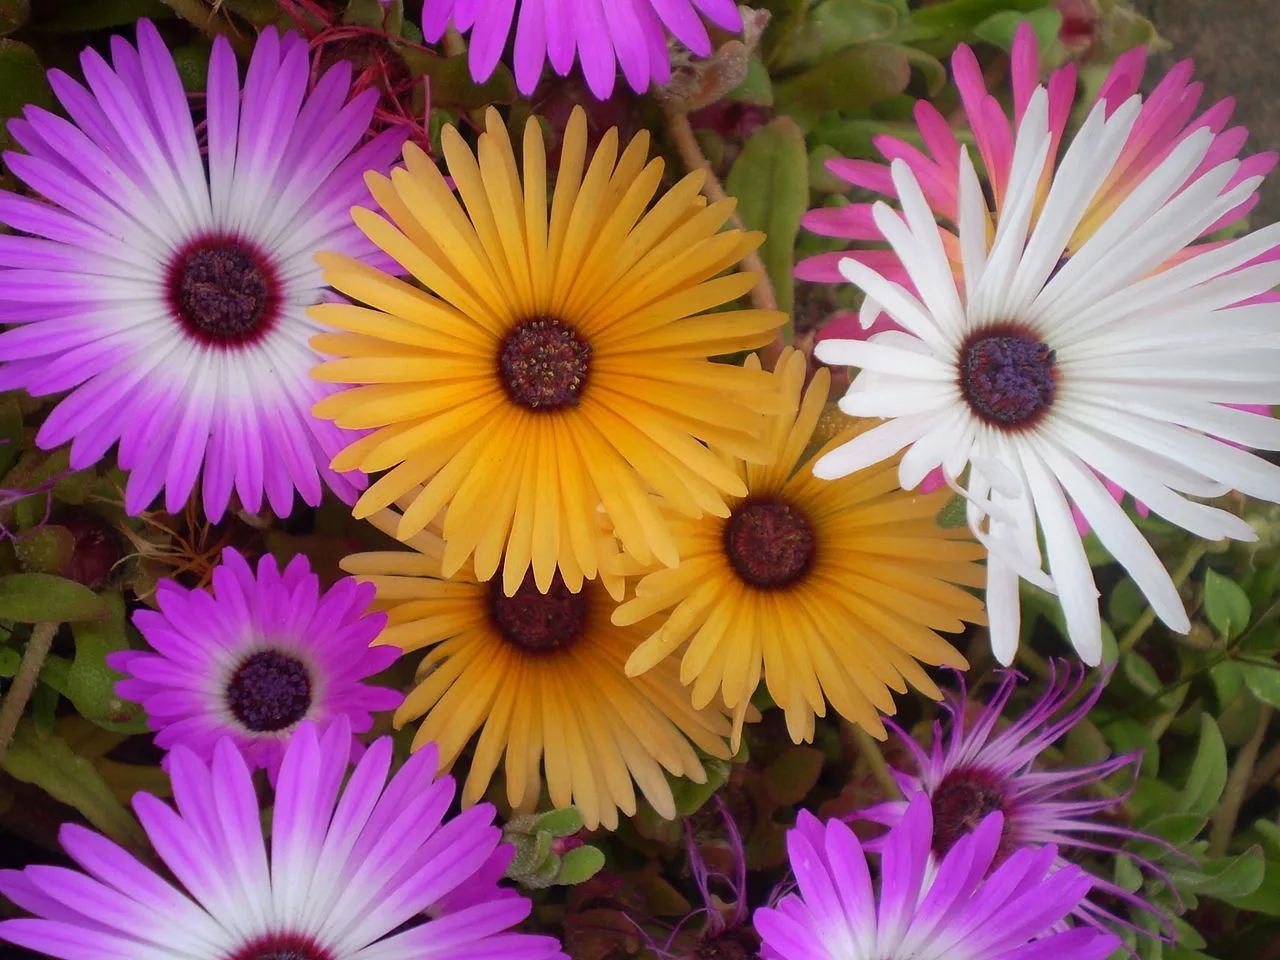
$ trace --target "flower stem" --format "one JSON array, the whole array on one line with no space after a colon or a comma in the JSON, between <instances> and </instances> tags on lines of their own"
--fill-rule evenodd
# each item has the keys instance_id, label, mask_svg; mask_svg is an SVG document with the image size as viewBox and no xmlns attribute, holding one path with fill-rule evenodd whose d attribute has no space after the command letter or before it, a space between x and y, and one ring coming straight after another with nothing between
<instances>
[{"instance_id":1,"label":"flower stem","mask_svg":"<svg viewBox=\"0 0 1280 960\"><path fill-rule=\"evenodd\" d=\"M1248 793L1248 787L1260 749L1265 738L1273 713L1273 707L1263 705L1260 711L1257 727L1249 741L1241 748L1228 777L1219 811L1214 818L1210 829L1208 855L1215 858L1224 856L1234 833L1239 813Z\"/></svg>"},{"instance_id":2,"label":"flower stem","mask_svg":"<svg viewBox=\"0 0 1280 960\"><path fill-rule=\"evenodd\" d=\"M901 792L888 767L879 743L858 724L846 721L860 755L866 759L873 777L884 791L886 800L894 799L901 796Z\"/></svg>"},{"instance_id":3,"label":"flower stem","mask_svg":"<svg viewBox=\"0 0 1280 960\"><path fill-rule=\"evenodd\" d=\"M1189 549L1182 562L1171 575L1175 588L1180 588L1193 571L1212 543L1201 540L1194 543ZM1124 653L1132 649L1154 622L1156 615L1153 609L1148 606L1122 637L1118 644L1119 652Z\"/></svg>"},{"instance_id":4,"label":"flower stem","mask_svg":"<svg viewBox=\"0 0 1280 960\"><path fill-rule=\"evenodd\" d=\"M58 624L51 622L43 622L34 625L19 667L8 693L0 704L0 760L2 760L13 737L26 706L34 690L41 669L49 653Z\"/></svg>"},{"instance_id":5,"label":"flower stem","mask_svg":"<svg viewBox=\"0 0 1280 960\"><path fill-rule=\"evenodd\" d=\"M706 174L702 192L713 204L729 198L697 141L686 112L675 104L660 98L660 103L672 141L685 166L691 171L701 170ZM778 310L778 303L768 274L757 249L743 256L742 266L757 275L757 282L751 293L752 304L758 310ZM761 349L762 366L772 370L785 345L785 334L780 326L772 343ZM736 209L730 216L730 221L736 229L747 230Z\"/></svg>"}]
</instances>

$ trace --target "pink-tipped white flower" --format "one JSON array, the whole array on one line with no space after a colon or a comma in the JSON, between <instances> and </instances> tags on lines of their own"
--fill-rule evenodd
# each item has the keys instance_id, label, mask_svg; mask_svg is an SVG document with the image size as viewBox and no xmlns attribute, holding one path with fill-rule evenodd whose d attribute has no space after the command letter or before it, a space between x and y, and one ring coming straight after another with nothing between
<instances>
[{"instance_id":1,"label":"pink-tipped white flower","mask_svg":"<svg viewBox=\"0 0 1280 960\"><path fill-rule=\"evenodd\" d=\"M354 435L312 416L311 406L334 389L309 377L319 357L307 341L323 329L306 312L326 291L313 254L324 248L380 264L387 261L353 224L348 209L368 197L364 173L389 166L407 134L399 129L366 138L379 91L369 89L350 97L351 63L333 65L308 91L312 63L304 38L265 29L256 43L242 86L235 57L225 37L213 42L200 134L174 62L155 26L142 19L136 48L117 35L111 42L111 64L91 48L80 57L87 88L56 69L48 78L69 119L32 106L8 128L25 153L5 153L5 165L41 200L0 190L0 222L16 233L0 236L0 322L16 324L0 335L0 389L24 389L37 396L65 393L36 435L43 449L71 443L70 462L77 469L95 464L118 442L118 464L130 473L124 499L131 514L148 508L163 489L165 510L176 514L198 487L205 514L216 522L227 510L233 490L250 512L267 503L278 516L290 513L296 491L307 504L319 504L325 485L350 502L365 485L362 474L331 471L329 461Z\"/></svg>"},{"instance_id":2,"label":"pink-tipped white flower","mask_svg":"<svg viewBox=\"0 0 1280 960\"><path fill-rule=\"evenodd\" d=\"M1056 868L1053 848L1019 850L995 867L1003 817L994 812L935 865L930 850L933 826L928 797L917 793L899 824L886 837L879 860L879 883L875 885L863 846L847 825L835 819L823 824L803 810L786 840L798 890L774 908L758 908L753 919L769 960L1101 960L1119 946L1118 938L1087 927L1051 932L1088 892L1091 879L1076 867Z\"/></svg>"},{"instance_id":3,"label":"pink-tipped white flower","mask_svg":"<svg viewBox=\"0 0 1280 960\"><path fill-rule=\"evenodd\" d=\"M987 598L993 648L1002 663L1012 662L1019 631L1019 576L1059 596L1072 643L1086 663L1097 664L1102 654L1097 591L1072 510L1075 505L1171 630L1190 628L1182 602L1160 559L1104 486L1110 480L1171 522L1207 539L1254 539L1255 533L1241 518L1196 500L1232 491L1280 502L1280 468L1232 445L1280 450L1280 426L1273 419L1225 406L1280 402L1280 309L1263 295L1280 280L1280 225L1224 243L1192 244L1252 200L1262 178L1226 156L1213 126L1204 124L1165 143L1143 132L1153 121L1138 95L1117 104L1100 99L1070 142L1063 138L1060 97L1044 87L1017 88L1018 126L1012 140L978 138L993 177L997 213L990 210L967 149L956 149L955 236L939 225L918 172L904 158L893 159L890 175L903 212L877 202L871 216L912 288L855 258L841 260L840 271L867 294L861 315L868 324L883 308L901 328L861 341L826 340L815 349L820 360L861 369L840 407L850 415L887 420L817 462L817 477L841 477L904 450L899 481L910 490L936 467L967 497L969 527L989 549Z\"/></svg>"}]
</instances>

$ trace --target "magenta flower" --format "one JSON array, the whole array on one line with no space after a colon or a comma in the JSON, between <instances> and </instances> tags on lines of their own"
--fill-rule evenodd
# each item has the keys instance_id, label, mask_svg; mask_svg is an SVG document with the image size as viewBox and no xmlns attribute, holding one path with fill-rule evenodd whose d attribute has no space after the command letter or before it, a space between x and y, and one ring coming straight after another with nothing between
<instances>
[{"instance_id":1,"label":"magenta flower","mask_svg":"<svg viewBox=\"0 0 1280 960\"><path fill-rule=\"evenodd\" d=\"M1120 943L1118 937L1087 927L1051 932L1090 890L1091 878L1076 867L1057 867L1055 848L1020 849L997 864L1004 819L998 811L984 818L973 833L965 836L935 865L931 860L930 839L934 833L929 798L917 793L881 846L878 890L873 883L864 848L850 828L836 819L823 824L805 810L788 836L788 852L799 890L775 907L756 910L754 922L764 944L762 956L771 960L1036 960L1104 960Z\"/></svg>"},{"instance_id":2,"label":"magenta flower","mask_svg":"<svg viewBox=\"0 0 1280 960\"><path fill-rule=\"evenodd\" d=\"M112 66L91 48L80 56L88 89L56 69L48 77L71 121L34 106L8 127L26 153L5 153L8 170L49 203L0 191L0 222L20 234L0 237L0 321L17 325L0 335L0 389L22 389L39 396L70 391L44 422L36 441L47 450L71 441L71 467L82 469L100 461L118 440L118 464L129 472L125 506L134 514L148 507L163 488L168 512L180 511L201 477L204 512L215 522L224 514L234 489L246 510L258 511L265 499L278 516L290 513L296 489L306 503L319 504L324 484L350 502L365 483L360 474L336 474L327 464L353 437L310 414L310 406L333 389L308 376L318 357L307 340L322 329L305 311L321 300L324 286L312 255L324 248L382 264L384 259L350 220L349 208L367 199L364 171L388 167L406 134L391 130L363 143L379 92L369 89L348 100L352 65L337 63L308 94L309 58L305 40L268 29L258 38L241 91L235 55L224 38L212 47L202 136L198 135L175 64L153 24L142 20L136 49L119 36L111 39Z\"/></svg>"},{"instance_id":3,"label":"magenta flower","mask_svg":"<svg viewBox=\"0 0 1280 960\"><path fill-rule=\"evenodd\" d=\"M1193 132L1207 128L1214 137L1192 180L1238 156L1249 135L1244 126L1227 127L1235 102L1224 99L1196 116L1202 86L1191 82L1193 64L1186 60L1173 68L1145 99L1124 146L1071 241L1071 249L1081 246L1118 206ZM895 158L909 165L934 216L954 226L942 235L944 248L953 269L960 276L960 241L953 228L959 221L960 143L946 119L930 102L922 100L915 104L915 117L925 150L890 135L875 136L873 143L888 163L843 158L827 161L828 170L855 186L896 199L897 193L889 165ZM1012 119L987 89L976 56L967 45L960 45L952 56L952 71L967 121L983 163L988 205L998 218L1007 201L1013 164L1014 131L1021 123L1039 82L1039 49L1033 30L1025 22L1016 33L1011 59ZM892 249L836 251L806 258L796 266L797 278L824 283L846 282L838 267L840 259L851 258L913 291L912 279ZM873 219L874 202L811 210L801 222L815 234L884 245L886 241ZM1074 104L1078 82L1074 63L1056 70L1047 81L1050 145L1040 189L1041 202L1048 189ZM1138 91L1145 70L1146 48L1136 47L1117 58L1093 103L1105 103L1108 117ZM1278 159L1274 152L1245 157L1222 189L1227 190L1271 172ZM1201 230L1202 237L1233 224L1248 214L1261 198L1255 187L1240 203ZM1210 247L1188 247L1163 265L1163 269ZM878 303L861 312L868 326L880 312Z\"/></svg>"},{"instance_id":4,"label":"magenta flower","mask_svg":"<svg viewBox=\"0 0 1280 960\"><path fill-rule=\"evenodd\" d=\"M703 18L723 29L737 33L744 28L735 0L424 0L423 34L431 43L440 40L450 22L462 33L470 32L469 60L473 77L480 83L491 77L515 24L515 76L521 93L532 94L547 60L558 75L566 76L578 59L592 93L602 101L611 95L619 66L631 89L644 93L652 83L665 84L671 78L668 32L698 56L709 56L714 49Z\"/></svg>"},{"instance_id":5,"label":"magenta flower","mask_svg":"<svg viewBox=\"0 0 1280 960\"><path fill-rule=\"evenodd\" d=\"M429 956L456 960L549 960L564 957L555 939L509 932L531 911L526 898L507 896L476 902L441 915L434 907L470 883L499 852L500 832L493 824L494 808L484 803L445 821L456 790L452 778L434 779L437 758L434 745L418 752L387 782L392 752L390 737L377 740L359 761L346 784L351 736L344 720L321 735L311 723L299 728L284 756L271 815L270 845L266 844L250 769L229 738L218 742L209 765L183 747L173 750L170 766L176 810L147 793L134 794L133 806L158 856L172 878L158 874L111 841L78 825L66 824L59 835L64 849L85 872L51 865L0 871L0 893L35 917L0 921L0 939L65 960L267 960L416 960Z\"/></svg>"},{"instance_id":6,"label":"magenta flower","mask_svg":"<svg viewBox=\"0 0 1280 960\"><path fill-rule=\"evenodd\" d=\"M170 749L181 746L208 760L220 738L231 737L249 764L276 772L293 731L306 719L324 727L341 716L354 734L370 730L373 712L396 708L404 698L398 691L364 684L364 679L387 668L399 655L398 647L370 646L386 623L385 613L366 613L374 596L374 586L345 578L323 594L305 556L297 554L281 574L273 557L263 556L255 573L240 554L228 548L213 575L213 592L187 590L167 580L157 587L158 611L138 611L133 621L154 651L124 651L109 655L108 664L128 676L115 686L118 696L142 704L159 748Z\"/></svg>"},{"instance_id":7,"label":"magenta flower","mask_svg":"<svg viewBox=\"0 0 1280 960\"><path fill-rule=\"evenodd\" d=\"M941 723L935 723L932 743L927 753L903 730L887 720L915 758L916 773L892 772L905 797L925 796L931 804L934 823L931 848L936 857L943 858L989 813L998 812L1003 816L996 858L999 863L1017 849L1071 849L1116 856L1125 840L1138 839L1178 852L1160 839L1097 818L1120 810L1127 796L1086 798L1080 792L1128 768L1136 778L1142 752L1116 756L1095 765L1045 770L1039 764L1041 754L1090 713L1105 686L1105 676L1074 708L1067 708L1084 683L1085 670L1053 662L1045 692L1021 717L997 732L997 725L1020 677L1014 671L1001 671L1001 684L971 726L965 721L966 689L961 676L958 691L946 695L942 704L952 723L945 738ZM1077 918L1097 927L1115 923L1141 930L1085 897L1071 908ZM855 816L895 827L909 814L907 800L882 803ZM1094 877L1094 890L1153 913L1167 923L1148 902L1102 877ZM1139 866L1164 878L1160 867L1136 854L1124 851ZM1071 866L1063 856L1055 856L1057 869Z\"/></svg>"}]
</instances>

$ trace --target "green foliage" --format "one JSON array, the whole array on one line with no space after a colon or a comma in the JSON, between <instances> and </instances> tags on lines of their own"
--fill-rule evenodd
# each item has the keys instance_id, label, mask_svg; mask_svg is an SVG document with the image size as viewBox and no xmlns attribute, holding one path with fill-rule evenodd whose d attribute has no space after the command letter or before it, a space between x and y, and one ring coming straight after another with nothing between
<instances>
[{"instance_id":1,"label":"green foliage","mask_svg":"<svg viewBox=\"0 0 1280 960\"><path fill-rule=\"evenodd\" d=\"M49 622L56 623L105 619L110 616L110 608L105 600L86 587L74 581L44 573L16 573L0 577L0 619L26 623Z\"/></svg>"}]
</instances>

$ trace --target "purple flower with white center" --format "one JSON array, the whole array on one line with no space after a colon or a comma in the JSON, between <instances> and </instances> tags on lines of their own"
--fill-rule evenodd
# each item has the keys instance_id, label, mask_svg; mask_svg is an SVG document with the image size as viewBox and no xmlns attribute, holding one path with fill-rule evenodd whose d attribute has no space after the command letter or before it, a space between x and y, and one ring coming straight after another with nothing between
<instances>
[{"instance_id":1,"label":"purple flower with white center","mask_svg":"<svg viewBox=\"0 0 1280 960\"><path fill-rule=\"evenodd\" d=\"M293 731L304 719L325 726L341 716L354 734L371 729L373 712L396 708L404 697L396 690L368 685L363 680L387 668L399 655L398 647L370 646L386 623L385 613L367 613L376 591L347 577L323 592L304 555L296 555L281 574L273 557L263 556L255 572L238 552L228 548L213 575L213 592L187 590L170 581L161 582L155 595L160 610L136 612L133 621L153 651L123 651L109 655L107 663L128 677L115 685L117 695L143 705L159 748L185 747L207 761L219 740L230 735L249 764L275 774Z\"/></svg>"},{"instance_id":2,"label":"purple flower with white center","mask_svg":"<svg viewBox=\"0 0 1280 960\"><path fill-rule=\"evenodd\" d=\"M349 502L365 484L361 474L332 472L328 463L354 436L310 415L311 406L333 389L309 378L318 356L307 341L322 329L305 311L323 298L324 285L313 253L332 249L381 266L386 261L354 225L347 211L368 198L363 173L388 168L406 137L400 129L365 138L379 93L371 88L348 100L353 68L344 61L333 66L308 94L310 59L304 38L267 29L258 38L241 91L235 55L223 37L212 46L201 138L172 58L152 23L139 21L137 49L118 35L111 40L112 65L90 48L80 58L88 89L56 69L48 79L71 121L31 105L8 129L26 153L6 152L4 163L41 200L0 191L0 222L16 233L0 237L0 321L15 325L0 335L0 389L25 389L36 397L70 391L44 422L36 441L46 450L71 442L70 465L79 470L100 461L118 441L118 462L128 473L126 509L140 513L164 490L166 511L177 513L200 482L204 512L214 522L224 514L234 490L245 510L261 510L263 497L278 516L291 512L295 489L306 503L318 504L325 485Z\"/></svg>"},{"instance_id":3,"label":"purple flower with white center","mask_svg":"<svg viewBox=\"0 0 1280 960\"><path fill-rule=\"evenodd\" d=\"M849 826L836 819L823 824L804 810L786 839L799 893L785 897L777 907L757 909L753 921L764 942L761 956L773 960L1103 960L1121 944L1116 936L1085 926L1051 932L1088 892L1092 878L1074 866L1058 868L1055 848L1019 849L994 868L1004 826L999 812L985 817L974 832L961 838L935 868L931 858L932 816L928 796L916 794L882 844L877 892L863 847Z\"/></svg>"},{"instance_id":4,"label":"purple flower with white center","mask_svg":"<svg viewBox=\"0 0 1280 960\"><path fill-rule=\"evenodd\" d=\"M418 752L387 782L393 752L390 738L381 738L367 750L342 788L349 767L351 736L344 720L320 734L311 723L300 726L285 755L274 797L269 846L264 843L261 815L249 766L229 738L219 742L209 765L185 748L174 749L169 765L177 811L148 793L136 793L132 803L157 855L177 883L154 872L112 841L77 825L65 824L59 837L65 850L85 872L51 865L0 871L0 892L35 917L0 921L0 939L65 960L418 960L431 956L462 960L564 960L555 939L510 931L530 913L529 900L513 895L478 901L442 914L434 907L468 886L501 849L492 805L482 804L446 821L455 791L453 778L434 779L437 757L434 745Z\"/></svg>"},{"instance_id":5,"label":"purple flower with white center","mask_svg":"<svg viewBox=\"0 0 1280 960\"><path fill-rule=\"evenodd\" d=\"M481 83L491 76L515 27L514 67L518 90L527 95L533 92L548 59L557 74L567 76L579 59L588 85L595 97L605 101L612 94L619 66L629 87L641 94L653 83L664 84L671 80L671 61L667 37L668 32L699 57L711 56L714 46L703 19L731 33L741 33L744 25L736 0L424 0L423 33L428 41L437 42L451 23L460 33L470 32L469 61L473 77Z\"/></svg>"},{"instance_id":6,"label":"purple flower with white center","mask_svg":"<svg viewBox=\"0 0 1280 960\"><path fill-rule=\"evenodd\" d=\"M952 723L945 738L941 723L935 722L931 747L927 754L905 730L886 720L912 753L918 770L913 774L891 771L906 798L922 794L930 800L934 825L932 848L935 858L943 858L989 814L999 812L1003 818L996 859L1001 861L1018 848L1072 848L1108 856L1120 855L1123 842L1134 838L1178 853L1163 840L1096 818L1121 810L1126 796L1081 796L1081 792L1128 768L1136 778L1143 753L1123 754L1093 765L1045 770L1036 765L1042 753L1088 715L1106 686L1106 674L1075 707L1070 706L1084 683L1085 670L1053 661L1045 692L1022 716L1002 729L996 727L1020 677L1015 671L1002 671L999 687L970 726L965 719L967 692L961 676L958 691L949 693L941 703ZM1145 931L1086 898L1073 907L1076 918L1098 928L1117 923L1140 932ZM1167 926L1168 921L1152 904L1104 878L1094 877L1094 890L1149 912ZM895 827L908 814L907 800L884 803L860 812L856 817ZM1149 860L1127 850L1123 853L1142 868L1164 879L1164 872ZM1069 861L1058 855L1057 867L1070 867Z\"/></svg>"}]
</instances>

